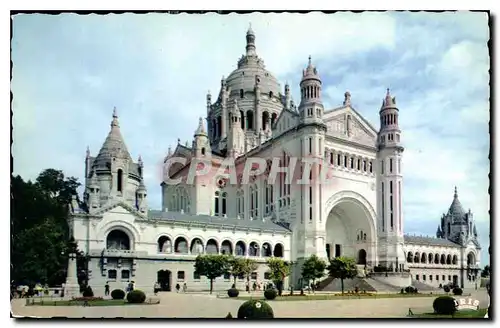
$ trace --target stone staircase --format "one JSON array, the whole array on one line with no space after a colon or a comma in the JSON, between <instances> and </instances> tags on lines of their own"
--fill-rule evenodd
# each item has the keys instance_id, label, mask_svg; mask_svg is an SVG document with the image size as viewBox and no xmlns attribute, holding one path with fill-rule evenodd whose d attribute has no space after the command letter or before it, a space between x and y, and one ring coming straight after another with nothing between
<instances>
[{"instance_id":1,"label":"stone staircase","mask_svg":"<svg viewBox=\"0 0 500 328\"><path fill-rule=\"evenodd\" d=\"M357 286L360 292L362 291L373 292L377 290L364 280L364 278L356 277L352 279L344 279L344 292L350 291L354 291ZM316 290L320 291L337 292L342 292L341 279L334 279L329 277L319 283L319 288Z\"/></svg>"},{"instance_id":2,"label":"stone staircase","mask_svg":"<svg viewBox=\"0 0 500 328\"><path fill-rule=\"evenodd\" d=\"M418 289L418 291L437 291L440 289L435 287L434 287L419 281L414 280L413 279L412 284L413 287Z\"/></svg>"},{"instance_id":3,"label":"stone staircase","mask_svg":"<svg viewBox=\"0 0 500 328\"><path fill-rule=\"evenodd\" d=\"M369 284L378 292L399 292L401 288L398 287L379 280L375 278L371 277L370 278L366 278L365 281Z\"/></svg>"}]
</instances>

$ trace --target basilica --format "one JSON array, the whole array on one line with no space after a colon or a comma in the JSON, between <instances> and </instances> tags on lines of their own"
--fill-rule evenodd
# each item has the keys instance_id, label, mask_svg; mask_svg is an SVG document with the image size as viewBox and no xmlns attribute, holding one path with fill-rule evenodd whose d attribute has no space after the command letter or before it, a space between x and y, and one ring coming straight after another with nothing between
<instances>
[{"instance_id":1,"label":"basilica","mask_svg":"<svg viewBox=\"0 0 500 328\"><path fill-rule=\"evenodd\" d=\"M208 280L194 271L194 260L198 254L227 254L254 259L259 265L250 280L264 283L269 280L266 265L267 257L280 257L291 264L291 273L285 285L297 287L301 282L301 265L309 256L316 255L326 260L340 255L356 258L359 270L358 280L375 290L395 289L411 285L431 289L451 282L467 288L475 284L479 270L480 247L472 212L464 210L455 191L451 205L440 219L435 237L405 236L403 212L404 132L399 127L399 107L388 89L379 109L380 122L378 130L352 106L350 92L345 92L342 107L325 108L322 101L322 79L310 56L301 74L299 102L295 103L291 95L291 86L287 84L283 88L258 55L255 35L251 28L246 32L246 47L234 71L221 80L219 94L206 96L206 109L200 110L202 117L194 128L192 144L178 144L165 155L164 181L158 181L162 191L161 209L150 209L141 156L135 162L126 145L119 123L118 113L114 109L109 133L97 155L92 155L88 149L85 158L85 190L81 201L73 198L68 219L71 234L89 259L89 284L95 289L110 283L111 289L124 287L133 280L137 288L150 291L157 280L164 291L173 291L173 286L186 284L190 291L208 290ZM315 158L328 168L330 183L297 184L292 180L293 172L280 173L275 181L256 176L245 182L240 173L234 183L220 166L230 158L239 173L249 158L261 158L287 168L292 159ZM189 181L190 168L200 160L209 163L209 171ZM215 280L214 289L222 290L231 287L232 277L225 275ZM320 165L310 167L311 181L320 175ZM294 170L303 173L304 167L297 165ZM175 178L179 183L166 183ZM237 277L243 286L244 277ZM328 290L328 281L322 285Z\"/></svg>"}]
</instances>

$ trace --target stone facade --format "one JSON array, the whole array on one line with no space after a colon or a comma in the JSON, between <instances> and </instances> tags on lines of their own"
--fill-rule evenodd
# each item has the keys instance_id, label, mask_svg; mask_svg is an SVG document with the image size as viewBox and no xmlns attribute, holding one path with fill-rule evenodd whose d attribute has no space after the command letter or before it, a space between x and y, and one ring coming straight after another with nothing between
<instances>
[{"instance_id":1,"label":"stone facade","mask_svg":"<svg viewBox=\"0 0 500 328\"><path fill-rule=\"evenodd\" d=\"M288 83L281 94L281 87L257 55L254 34L250 28L246 37L246 54L238 60L238 68L221 81L221 89L215 102L207 95L207 129L201 117L190 146L178 144L173 152L170 148L165 160L165 177L181 180L179 184L162 183L162 210L148 210L147 191L143 181L143 164L141 158L133 162L121 134L116 110L113 114L110 132L99 154L93 158L88 150L85 162L86 186L82 203L72 201L69 219L71 232L82 250L90 256L91 284L95 289L109 281L112 288L125 286L126 282L133 280L138 288L150 289L156 281L161 280L162 288L170 290L178 283L186 283L191 291L208 289L208 280L193 273L193 261L198 253L228 254L254 258L261 264L251 279L261 282L267 281L265 261L267 257L277 256L293 263L289 283L297 285L300 279L300 266L305 259L314 254L326 259L341 255L355 257L361 268L381 265L401 274L391 281L396 287L410 284L408 268L413 279L433 286L456 275L459 283L472 285L477 274L480 249L471 211L464 213L456 193L450 210L443 217L436 238L420 238L404 235L403 204L403 160L402 133L398 123L399 110L388 89L380 110L380 130L376 129L351 106L351 94L346 91L343 106L326 110L322 103L322 81L311 59L302 73L300 103L295 106ZM248 158L264 158L270 163L278 158L280 166L291 167L291 162L298 159L299 164L287 175L280 174L273 183L259 175L244 184L241 173ZM304 159L320 160L328 169L328 183L317 183L322 172L317 165L312 166L309 184L297 184L291 177L302 176ZM211 166L205 175L186 181L194 166L209 162ZM423 254L437 254L445 256L445 264L430 264L422 262ZM237 174L235 182L224 168L227 159L234 160ZM220 277L215 284L216 289L227 289L231 284L229 277ZM170 165L173 158L184 160Z\"/></svg>"}]
</instances>

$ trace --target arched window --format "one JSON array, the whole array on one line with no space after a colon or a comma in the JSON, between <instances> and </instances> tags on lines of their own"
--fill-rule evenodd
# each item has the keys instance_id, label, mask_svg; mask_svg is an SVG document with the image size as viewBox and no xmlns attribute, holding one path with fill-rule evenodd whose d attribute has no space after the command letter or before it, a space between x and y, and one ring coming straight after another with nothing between
<instances>
[{"instance_id":1,"label":"arched window","mask_svg":"<svg viewBox=\"0 0 500 328\"><path fill-rule=\"evenodd\" d=\"M273 253L274 257L283 257L284 250L283 249L283 245L279 243L274 246L274 251Z\"/></svg>"},{"instance_id":2,"label":"arched window","mask_svg":"<svg viewBox=\"0 0 500 328\"><path fill-rule=\"evenodd\" d=\"M255 257L259 256L259 246L256 242L252 242L250 243L249 252L249 256Z\"/></svg>"},{"instance_id":3,"label":"arched window","mask_svg":"<svg viewBox=\"0 0 500 328\"><path fill-rule=\"evenodd\" d=\"M225 192L223 193L222 194L222 216L226 215L228 213L226 212L227 206L227 193Z\"/></svg>"},{"instance_id":4,"label":"arched window","mask_svg":"<svg viewBox=\"0 0 500 328\"><path fill-rule=\"evenodd\" d=\"M249 110L248 112L247 110L247 130L253 130L254 128L254 121L253 112Z\"/></svg>"},{"instance_id":5,"label":"arched window","mask_svg":"<svg viewBox=\"0 0 500 328\"><path fill-rule=\"evenodd\" d=\"M222 127L222 120L221 116L218 116L217 119L217 137L221 137Z\"/></svg>"},{"instance_id":6,"label":"arched window","mask_svg":"<svg viewBox=\"0 0 500 328\"><path fill-rule=\"evenodd\" d=\"M201 154L204 155L205 155L205 149L203 146L201 149Z\"/></svg>"},{"instance_id":7,"label":"arched window","mask_svg":"<svg viewBox=\"0 0 500 328\"><path fill-rule=\"evenodd\" d=\"M244 112L240 110L240 119L241 129L245 130L245 117Z\"/></svg>"},{"instance_id":8,"label":"arched window","mask_svg":"<svg viewBox=\"0 0 500 328\"><path fill-rule=\"evenodd\" d=\"M131 249L130 240L129 236L123 231L121 230L112 230L108 235L106 239L106 241L107 249L122 250L129 250Z\"/></svg>"},{"instance_id":9,"label":"arched window","mask_svg":"<svg viewBox=\"0 0 500 328\"><path fill-rule=\"evenodd\" d=\"M214 204L214 208L215 216L219 216L220 211L219 210L219 197L220 195L218 191L215 192Z\"/></svg>"},{"instance_id":10,"label":"arched window","mask_svg":"<svg viewBox=\"0 0 500 328\"><path fill-rule=\"evenodd\" d=\"M118 192L122 192L123 184L123 173L122 169L118 169L117 174L117 190Z\"/></svg>"},{"instance_id":11,"label":"arched window","mask_svg":"<svg viewBox=\"0 0 500 328\"><path fill-rule=\"evenodd\" d=\"M226 240L224 240L221 245L221 254L226 255L232 255L233 253L232 249L232 245L230 241Z\"/></svg>"},{"instance_id":12,"label":"arched window","mask_svg":"<svg viewBox=\"0 0 500 328\"><path fill-rule=\"evenodd\" d=\"M246 253L246 246L244 242L240 241L239 240L236 244L235 251L236 249L236 255L239 256L244 256Z\"/></svg>"}]
</instances>

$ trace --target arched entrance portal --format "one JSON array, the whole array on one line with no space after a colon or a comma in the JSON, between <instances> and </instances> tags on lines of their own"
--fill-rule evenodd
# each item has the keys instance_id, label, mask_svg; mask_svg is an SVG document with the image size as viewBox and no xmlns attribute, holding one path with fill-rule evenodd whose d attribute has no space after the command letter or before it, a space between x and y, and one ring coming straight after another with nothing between
<instances>
[{"instance_id":1,"label":"arched entrance portal","mask_svg":"<svg viewBox=\"0 0 500 328\"><path fill-rule=\"evenodd\" d=\"M161 291L171 291L171 271L167 270L161 270L157 272L157 280L160 285L161 289Z\"/></svg>"},{"instance_id":2,"label":"arched entrance portal","mask_svg":"<svg viewBox=\"0 0 500 328\"><path fill-rule=\"evenodd\" d=\"M340 256L344 256L354 258L358 264L369 265L375 260L376 246L376 236L375 227L372 216L369 203L360 196L353 193L353 195L346 195L342 197L332 196L332 208L327 215L325 226L326 237L325 240L325 250L330 259Z\"/></svg>"},{"instance_id":3,"label":"arched entrance portal","mask_svg":"<svg viewBox=\"0 0 500 328\"><path fill-rule=\"evenodd\" d=\"M358 264L366 265L367 263L366 255L367 256L366 250L362 249L361 248L358 252L357 263Z\"/></svg>"}]
</instances>

